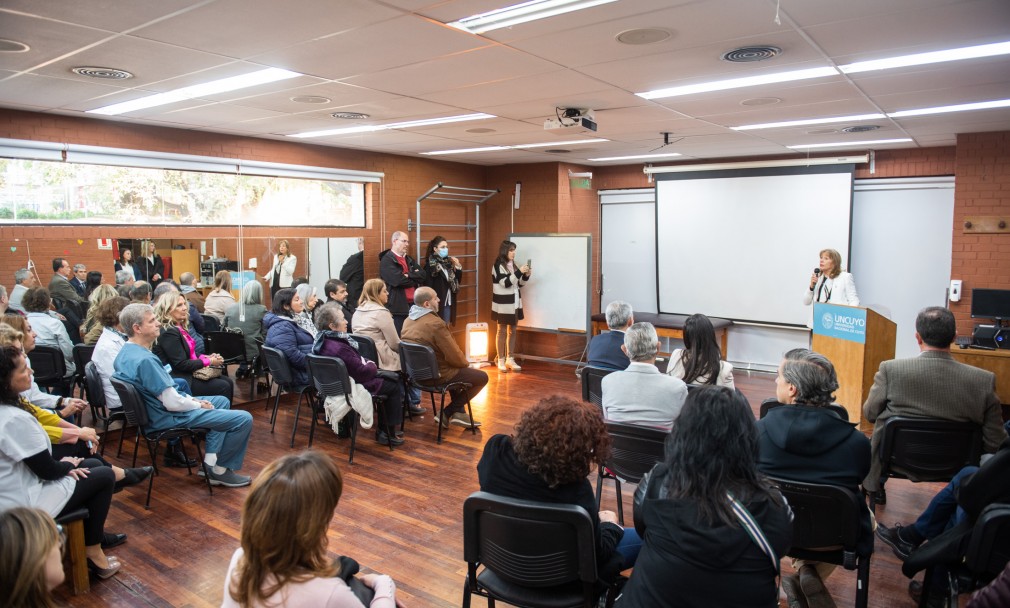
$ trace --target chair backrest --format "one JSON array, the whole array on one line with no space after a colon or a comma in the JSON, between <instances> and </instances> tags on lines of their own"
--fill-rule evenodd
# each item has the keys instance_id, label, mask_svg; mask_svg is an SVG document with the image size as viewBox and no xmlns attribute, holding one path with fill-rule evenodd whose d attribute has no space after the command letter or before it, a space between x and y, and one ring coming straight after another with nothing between
<instances>
[{"instance_id":1,"label":"chair backrest","mask_svg":"<svg viewBox=\"0 0 1010 608\"><path fill-rule=\"evenodd\" d=\"M123 405L123 409L128 424L137 426L143 430L149 423L149 419L146 404L136 387L132 384L113 377L110 382L119 396Z\"/></svg>"},{"instance_id":2,"label":"chair backrest","mask_svg":"<svg viewBox=\"0 0 1010 608\"><path fill-rule=\"evenodd\" d=\"M36 383L42 386L50 386L60 383L66 375L66 361L62 352L59 348L46 345L38 345L28 354Z\"/></svg>"},{"instance_id":3,"label":"chair backrest","mask_svg":"<svg viewBox=\"0 0 1010 608\"><path fill-rule=\"evenodd\" d=\"M581 371L582 395L583 401L602 407L602 379L607 375L618 370L613 370L586 366Z\"/></svg>"},{"instance_id":4,"label":"chair backrest","mask_svg":"<svg viewBox=\"0 0 1010 608\"><path fill-rule=\"evenodd\" d=\"M636 483L657 463L663 460L665 442L668 432L660 429L609 421L605 423L612 443L611 455L605 465L619 479Z\"/></svg>"},{"instance_id":5,"label":"chair backrest","mask_svg":"<svg viewBox=\"0 0 1010 608\"><path fill-rule=\"evenodd\" d=\"M91 360L85 366L85 391L88 399L89 405L95 408L104 410L106 407L106 399L102 379L96 364Z\"/></svg>"},{"instance_id":6,"label":"chair backrest","mask_svg":"<svg viewBox=\"0 0 1010 608\"><path fill-rule=\"evenodd\" d=\"M293 386L294 382L293 375L288 360L282 351L271 347L263 346L261 351L267 362L273 381L283 386Z\"/></svg>"},{"instance_id":7,"label":"chair backrest","mask_svg":"<svg viewBox=\"0 0 1010 608\"><path fill-rule=\"evenodd\" d=\"M319 397L340 396L349 396L351 389L350 381L344 361L336 357L309 354L307 355L309 375Z\"/></svg>"},{"instance_id":8,"label":"chair backrest","mask_svg":"<svg viewBox=\"0 0 1010 608\"><path fill-rule=\"evenodd\" d=\"M842 545L845 550L855 551L860 537L862 510L860 497L848 489L831 485L807 483L772 478L772 481L778 485L793 512L793 548L812 549Z\"/></svg>"},{"instance_id":9,"label":"chair backrest","mask_svg":"<svg viewBox=\"0 0 1010 608\"><path fill-rule=\"evenodd\" d=\"M778 400L774 398L769 398L762 401L759 412L759 418L764 419L770 410L787 404L776 401ZM845 407L838 404L829 404L826 408L831 410L838 414L844 421L849 421L848 412Z\"/></svg>"},{"instance_id":10,"label":"chair backrest","mask_svg":"<svg viewBox=\"0 0 1010 608\"><path fill-rule=\"evenodd\" d=\"M508 583L533 588L545 588L579 581L592 587L597 579L594 529L589 515L581 506L530 501L505 497L483 492L475 492L465 500L463 516L464 536L464 557L471 570L471 582L475 579L477 563L483 565Z\"/></svg>"},{"instance_id":11,"label":"chair backrest","mask_svg":"<svg viewBox=\"0 0 1010 608\"><path fill-rule=\"evenodd\" d=\"M246 352L244 334L225 331L209 331L204 335L205 345L205 352L209 354L219 354L224 360L226 364L246 361Z\"/></svg>"},{"instance_id":12,"label":"chair backrest","mask_svg":"<svg viewBox=\"0 0 1010 608\"><path fill-rule=\"evenodd\" d=\"M370 337L358 334L351 334L352 338L358 343L358 351L361 356L377 364L379 363L377 348L374 340Z\"/></svg>"},{"instance_id":13,"label":"chair backrest","mask_svg":"<svg viewBox=\"0 0 1010 608\"><path fill-rule=\"evenodd\" d=\"M948 481L965 466L978 466L983 447L981 427L975 423L923 418L899 417L886 418L879 453L882 465L882 478L889 476L906 477L920 481Z\"/></svg>"},{"instance_id":14,"label":"chair backrest","mask_svg":"<svg viewBox=\"0 0 1010 608\"><path fill-rule=\"evenodd\" d=\"M1010 503L994 503L984 508L973 528L965 556L964 563L973 573L993 576L999 574L1006 566L1010 558Z\"/></svg>"},{"instance_id":15,"label":"chair backrest","mask_svg":"<svg viewBox=\"0 0 1010 608\"><path fill-rule=\"evenodd\" d=\"M78 375L83 376L87 363L91 361L95 349L95 345L77 344L73 346L73 358Z\"/></svg>"},{"instance_id":16,"label":"chair backrest","mask_svg":"<svg viewBox=\"0 0 1010 608\"><path fill-rule=\"evenodd\" d=\"M400 360L403 370L414 383L439 379L439 371L436 357L432 348L425 345L401 341L399 347Z\"/></svg>"},{"instance_id":17,"label":"chair backrest","mask_svg":"<svg viewBox=\"0 0 1010 608\"><path fill-rule=\"evenodd\" d=\"M207 314L201 313L201 316L204 322L205 332L218 331L222 330L221 322L215 317L211 315Z\"/></svg>"}]
</instances>

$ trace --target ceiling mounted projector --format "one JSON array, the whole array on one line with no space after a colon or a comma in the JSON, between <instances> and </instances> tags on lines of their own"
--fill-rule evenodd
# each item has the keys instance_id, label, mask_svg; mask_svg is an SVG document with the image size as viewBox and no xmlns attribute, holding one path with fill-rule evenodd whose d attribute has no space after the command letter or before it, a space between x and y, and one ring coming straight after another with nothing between
<instances>
[{"instance_id":1,"label":"ceiling mounted projector","mask_svg":"<svg viewBox=\"0 0 1010 608\"><path fill-rule=\"evenodd\" d=\"M575 133L588 133L597 131L597 127L592 110L585 109L563 108L557 108L557 118L553 118L547 119L544 123L544 129L548 131L553 131Z\"/></svg>"}]
</instances>

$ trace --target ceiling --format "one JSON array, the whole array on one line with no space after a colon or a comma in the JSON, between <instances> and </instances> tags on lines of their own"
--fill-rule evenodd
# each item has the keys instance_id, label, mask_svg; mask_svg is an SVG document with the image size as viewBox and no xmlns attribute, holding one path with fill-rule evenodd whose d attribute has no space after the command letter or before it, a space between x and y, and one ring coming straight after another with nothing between
<instances>
[{"instance_id":1,"label":"ceiling","mask_svg":"<svg viewBox=\"0 0 1010 608\"><path fill-rule=\"evenodd\" d=\"M1010 0L781 0L777 25L775 0L624 0L476 36L447 26L443 23L508 5L515 0L213 0L75 1L0 0L0 38L28 44L27 52L0 52L0 107L83 117L88 110L190 85L275 67L303 74L289 80L133 112L104 120L294 141L412 156L438 150L553 142L554 146L435 157L461 162L488 165L556 160L597 165L626 164L639 161L585 162L592 158L677 151L687 160L768 155L807 155L785 146L831 142L911 138L911 143L854 146L845 151L954 145L957 133L1010 130L1010 108L741 132L728 128L748 124L877 113L1010 98L1010 55L846 75L652 100L634 94L665 87L854 62L1010 40ZM490 113L497 118L425 127L292 140L287 136L300 132L476 113ZM596 134L543 130L556 107L593 109L598 127ZM775 59L733 64L720 58L725 51L750 45L772 45L783 50ZM672 34L664 41L638 45L619 43L617 34L641 28L660 28ZM70 69L81 66L117 68L135 75L128 80L103 80L79 76ZM335 111L364 112L370 118L356 121L332 118ZM880 127L870 133L845 133L841 129L865 123ZM330 100L322 104L297 103L291 97L316 96ZM608 142L565 146L564 141L601 137Z\"/></svg>"}]
</instances>

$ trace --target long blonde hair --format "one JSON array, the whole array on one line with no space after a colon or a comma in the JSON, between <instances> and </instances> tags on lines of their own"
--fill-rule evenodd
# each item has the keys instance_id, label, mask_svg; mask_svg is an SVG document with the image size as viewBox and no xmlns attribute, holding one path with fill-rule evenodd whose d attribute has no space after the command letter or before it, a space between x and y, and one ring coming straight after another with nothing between
<instances>
[{"instance_id":1,"label":"long blonde hair","mask_svg":"<svg viewBox=\"0 0 1010 608\"><path fill-rule=\"evenodd\" d=\"M336 576L338 569L327 556L327 530L342 492L342 475L329 455L313 450L307 450L297 454L286 455L270 463L255 479L242 509L241 547L244 553L227 588L232 598L241 605L263 604L289 583Z\"/></svg>"},{"instance_id":2,"label":"long blonde hair","mask_svg":"<svg viewBox=\"0 0 1010 608\"><path fill-rule=\"evenodd\" d=\"M0 514L0 537L3 541L0 545L0 597L6 598L4 606L23 606L35 608L50 608L57 606L50 592L45 567L49 553L60 541L57 527L51 516L42 510L25 507L16 507Z\"/></svg>"},{"instance_id":3,"label":"long blonde hair","mask_svg":"<svg viewBox=\"0 0 1010 608\"><path fill-rule=\"evenodd\" d=\"M381 292L385 284L382 279L374 278L365 282L362 289L362 293L357 304L360 306L368 302L372 302L380 305L383 305L380 299Z\"/></svg>"},{"instance_id":4,"label":"long blonde hair","mask_svg":"<svg viewBox=\"0 0 1010 608\"><path fill-rule=\"evenodd\" d=\"M89 305L87 313L82 325L85 332L90 331L96 319L96 315L100 304L104 301L119 295L115 288L110 285L103 283L94 289L88 299Z\"/></svg>"},{"instance_id":5,"label":"long blonde hair","mask_svg":"<svg viewBox=\"0 0 1010 608\"><path fill-rule=\"evenodd\" d=\"M154 314L160 325L165 328L180 327L187 329L189 324L188 315L181 324L176 322L171 315L172 310L179 304L179 298L186 299L181 293L173 291L165 294L157 300L154 306Z\"/></svg>"}]
</instances>

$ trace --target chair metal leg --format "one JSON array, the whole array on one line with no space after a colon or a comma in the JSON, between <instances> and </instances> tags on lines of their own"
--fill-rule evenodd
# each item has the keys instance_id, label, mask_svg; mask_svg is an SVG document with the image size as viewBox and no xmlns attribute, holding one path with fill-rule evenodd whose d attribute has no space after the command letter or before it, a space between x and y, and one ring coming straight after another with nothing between
<instances>
[{"instance_id":1,"label":"chair metal leg","mask_svg":"<svg viewBox=\"0 0 1010 608\"><path fill-rule=\"evenodd\" d=\"M299 398L296 405L295 415L294 420L292 434L291 438L290 447L294 448L294 442L298 424L300 412L301 396L299 393Z\"/></svg>"},{"instance_id":2,"label":"chair metal leg","mask_svg":"<svg viewBox=\"0 0 1010 608\"><path fill-rule=\"evenodd\" d=\"M445 410L445 399L446 393L442 390L441 397L441 403L439 409L435 412L435 416L437 425L437 444L440 444L442 440L443 428L441 421ZM433 393L430 393L434 411L434 398Z\"/></svg>"},{"instance_id":3,"label":"chair metal leg","mask_svg":"<svg viewBox=\"0 0 1010 608\"><path fill-rule=\"evenodd\" d=\"M279 386L275 399L273 409L271 416L271 433L273 433L278 412L279 405L279 401L281 394L282 390Z\"/></svg>"},{"instance_id":4,"label":"chair metal leg","mask_svg":"<svg viewBox=\"0 0 1010 608\"><path fill-rule=\"evenodd\" d=\"M138 452L139 445L142 435L139 425L137 428L137 434L135 440L135 444L134 448L132 464L131 466L135 468L136 467Z\"/></svg>"},{"instance_id":5,"label":"chair metal leg","mask_svg":"<svg viewBox=\"0 0 1010 608\"><path fill-rule=\"evenodd\" d=\"M121 454L123 446L126 431L127 427L127 422L124 418L123 425L120 429L119 442L117 452L117 458L121 457Z\"/></svg>"},{"instance_id":6,"label":"chair metal leg","mask_svg":"<svg viewBox=\"0 0 1010 608\"><path fill-rule=\"evenodd\" d=\"M152 463L157 463L158 448L160 444L160 441L153 441L147 440L148 449ZM153 482L156 475L153 474L149 476L149 485L145 505L145 509L150 509L150 502L153 489Z\"/></svg>"},{"instance_id":7,"label":"chair metal leg","mask_svg":"<svg viewBox=\"0 0 1010 608\"><path fill-rule=\"evenodd\" d=\"M615 488L617 504L617 509L619 522L622 527L624 526L623 509L623 496L622 492L620 479L615 476Z\"/></svg>"},{"instance_id":8,"label":"chair metal leg","mask_svg":"<svg viewBox=\"0 0 1010 608\"><path fill-rule=\"evenodd\" d=\"M919 603L919 608L928 608L930 592L932 585L932 580L934 573L934 567L930 566L925 571L922 587L922 591Z\"/></svg>"},{"instance_id":9,"label":"chair metal leg","mask_svg":"<svg viewBox=\"0 0 1010 608\"><path fill-rule=\"evenodd\" d=\"M309 436L308 447L311 448L313 441L314 437L314 433L317 423L316 407L312 405L311 400L308 404L310 407L311 412L310 431ZM319 408L322 409L322 405L320 402Z\"/></svg>"},{"instance_id":10,"label":"chair metal leg","mask_svg":"<svg viewBox=\"0 0 1010 608\"><path fill-rule=\"evenodd\" d=\"M359 424L359 415L353 409L348 414L350 427L349 431L350 437L349 464L353 464L353 458L356 445L356 440Z\"/></svg>"},{"instance_id":11,"label":"chair metal leg","mask_svg":"<svg viewBox=\"0 0 1010 608\"><path fill-rule=\"evenodd\" d=\"M855 608L867 608L868 604L868 594L870 563L870 556L864 556L859 558L859 562L857 572L857 587Z\"/></svg>"},{"instance_id":12,"label":"chair metal leg","mask_svg":"<svg viewBox=\"0 0 1010 608\"><path fill-rule=\"evenodd\" d=\"M210 478L210 471L205 461L204 455L200 443L200 436L194 436L193 440L198 453L198 458L203 471L204 471L204 476L208 489L209 495L213 497L213 487Z\"/></svg>"},{"instance_id":13,"label":"chair metal leg","mask_svg":"<svg viewBox=\"0 0 1010 608\"><path fill-rule=\"evenodd\" d=\"M469 584L469 578L467 577L464 582L463 598L462 603L462 608L470 608L471 604L471 594Z\"/></svg>"},{"instance_id":14,"label":"chair metal leg","mask_svg":"<svg viewBox=\"0 0 1010 608\"><path fill-rule=\"evenodd\" d=\"M476 427L474 423L474 420L472 412L472 405L470 400L468 399L465 407L468 414L470 418L470 428L472 435L476 436Z\"/></svg>"},{"instance_id":15,"label":"chair metal leg","mask_svg":"<svg viewBox=\"0 0 1010 608\"><path fill-rule=\"evenodd\" d=\"M596 486L596 503L597 511L601 510L602 490L602 485L604 480L602 472L602 467L598 467L598 474Z\"/></svg>"},{"instance_id":16,"label":"chair metal leg","mask_svg":"<svg viewBox=\"0 0 1010 608\"><path fill-rule=\"evenodd\" d=\"M431 401L434 416L439 416L440 412L436 410L436 407L434 398L434 394L433 392L429 392L429 394ZM444 406L444 391L442 400L443 408Z\"/></svg>"}]
</instances>

